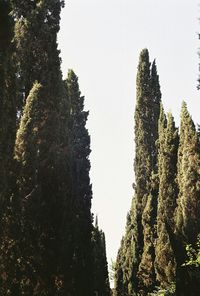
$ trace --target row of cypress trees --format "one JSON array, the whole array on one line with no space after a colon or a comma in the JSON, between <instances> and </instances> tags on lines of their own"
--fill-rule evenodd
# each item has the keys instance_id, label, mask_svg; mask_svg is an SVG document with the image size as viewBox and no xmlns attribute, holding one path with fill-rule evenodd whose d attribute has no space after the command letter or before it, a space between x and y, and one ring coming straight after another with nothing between
<instances>
[{"instance_id":1,"label":"row of cypress trees","mask_svg":"<svg viewBox=\"0 0 200 296\"><path fill-rule=\"evenodd\" d=\"M73 70L69 70L67 79L63 80L60 68L61 63L57 43L61 9L64 5L64 1L58 0L0 0L0 179L0 295L33 295L110 296L104 233L99 229L97 220L94 227L91 211L92 192L89 175L90 165L90 139L86 126L88 112L84 111L84 98L79 90L78 78ZM126 232L121 242L116 264L115 296L146 295L157 287L169 288L172 283L176 283L177 295L197 295L200 283L196 280L194 288L190 286L194 282L187 269L182 266L186 259L184 245L194 243L200 230L199 216L200 204L200 164L199 137L185 102L182 106L180 132L176 129L172 114L165 115L161 102L160 86L155 61L150 65L148 49L141 51L137 79L137 101L135 113L135 140L136 154L134 166L135 170L135 193L130 211L127 217Z\"/></svg>"},{"instance_id":2,"label":"row of cypress trees","mask_svg":"<svg viewBox=\"0 0 200 296\"><path fill-rule=\"evenodd\" d=\"M167 290L174 284L178 296L198 295L200 288L199 280L192 278L190 270L182 265L186 260L185 245L195 243L200 230L200 144L197 130L184 102L182 106L180 131L176 128L174 119L171 113L166 116L162 105L159 81L155 61L150 65L148 49L143 49L140 55L137 77L137 99L135 113L135 160L134 164L135 176L135 182L134 187L135 191L130 212L128 213L125 234L121 242L117 257L115 269L115 296L147 295L155 290L157 286Z\"/></svg>"},{"instance_id":3,"label":"row of cypress trees","mask_svg":"<svg viewBox=\"0 0 200 296\"><path fill-rule=\"evenodd\" d=\"M0 191L0 295L20 295L66 295L70 296L110 295L104 235L97 225L93 226L93 219L91 209L92 190L89 177L90 163L89 159L90 149L90 138L86 126L88 112L84 111L84 99L79 89L78 78L73 70L69 70L67 79L63 80L60 68L61 64L57 42L57 34L59 30L60 14L61 9L64 5L64 1L58 0L0 0L0 176L1 180Z\"/></svg>"}]
</instances>

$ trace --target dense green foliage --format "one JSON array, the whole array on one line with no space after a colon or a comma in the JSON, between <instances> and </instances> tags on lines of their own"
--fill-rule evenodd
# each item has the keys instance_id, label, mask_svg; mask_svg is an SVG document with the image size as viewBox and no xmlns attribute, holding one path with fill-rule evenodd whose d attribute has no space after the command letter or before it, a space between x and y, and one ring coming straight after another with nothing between
<instances>
[{"instance_id":1,"label":"dense green foliage","mask_svg":"<svg viewBox=\"0 0 200 296\"><path fill-rule=\"evenodd\" d=\"M131 209L127 216L126 229L126 235L122 238L120 248L118 252L117 258L115 266L115 295L135 295L134 288L135 290L135 285L137 278L136 269L137 263L137 259L136 254L137 256L136 248L137 234L136 230L135 230L137 226L134 218L135 216L135 204L132 205ZM134 203L134 199L133 202Z\"/></svg>"},{"instance_id":2,"label":"dense green foliage","mask_svg":"<svg viewBox=\"0 0 200 296\"><path fill-rule=\"evenodd\" d=\"M13 214L12 205L15 201L13 194L15 187L16 180L15 179L15 167L13 157L14 146L15 142L17 114L16 113L16 90L15 65L13 60L14 54L14 46L12 42L14 26L14 21L10 14L11 10L10 1L2 0L0 2L0 177L1 181L0 186L0 234L1 238L0 257L0 294L5 295L7 290L12 288L12 283L10 282L11 276L15 281L15 271L14 264L17 258L17 239L15 235L18 230L16 223L15 225L17 213ZM10 274L10 279L7 278L8 269Z\"/></svg>"},{"instance_id":3,"label":"dense green foliage","mask_svg":"<svg viewBox=\"0 0 200 296\"><path fill-rule=\"evenodd\" d=\"M94 262L93 260L94 268L94 276L93 274L94 280L94 290L97 295L108 296L112 295L111 294L109 283L108 271L106 253L106 248L105 235L103 231L99 229L97 217L96 216L95 226L93 227L92 236L92 246L93 254Z\"/></svg>"},{"instance_id":4,"label":"dense green foliage","mask_svg":"<svg viewBox=\"0 0 200 296\"><path fill-rule=\"evenodd\" d=\"M156 171L157 173L157 151L156 142L158 135L158 122L161 96L155 60L151 66L149 60L149 54L146 48L140 54L137 77L137 99L135 113L135 164L134 162L136 186L135 187L135 195L129 217L127 221L126 232L121 249L118 254L117 265L123 265L121 282L122 287L120 290L118 286L119 277L117 275L116 286L117 295L132 295L140 291L150 291L155 285L156 277L154 265L155 257L154 239L155 237L155 229L157 206L156 202L158 192ZM124 254L127 264L119 261L124 261L120 254Z\"/></svg>"},{"instance_id":5,"label":"dense green foliage","mask_svg":"<svg viewBox=\"0 0 200 296\"><path fill-rule=\"evenodd\" d=\"M200 231L200 222L198 218L200 209L200 202L199 198L200 194L200 153L199 140L198 135L191 117L188 112L187 107L185 103L183 103L181 114L180 139L180 143L178 153L178 176L179 190L178 205L176 215L176 227L177 233L183 236L187 243L193 243L196 241L197 235Z\"/></svg>"},{"instance_id":6,"label":"dense green foliage","mask_svg":"<svg viewBox=\"0 0 200 296\"><path fill-rule=\"evenodd\" d=\"M200 150L199 135L184 102L181 113L180 136L176 127L171 113L166 117L161 102L161 95L155 61L150 66L148 50L144 48L140 55L137 78L137 99L135 113L135 161L134 165L135 173L135 195L132 202L131 210L128 217L124 236L117 256L115 278L115 295L120 296L145 295L174 295L175 291L177 296L198 295L200 279L184 266L186 257L185 245L195 242L200 231L199 183L200 163Z\"/></svg>"},{"instance_id":7,"label":"dense green foliage","mask_svg":"<svg viewBox=\"0 0 200 296\"><path fill-rule=\"evenodd\" d=\"M84 111L84 99L79 89L78 79L74 72L70 69L67 79L63 81L60 66L59 50L57 48L57 34L59 30L60 13L65 1L49 0L33 1L4 0L0 2L0 134L0 176L2 181L0 187L0 202L1 206L0 217L1 224L0 231L1 236L0 255L0 294L16 296L27 295L44 295L92 296L99 290L99 295L108 296L110 292L107 266L104 233L92 225L91 203L92 193L89 175L90 165L89 157L90 151L90 139L86 126L88 112ZM98 284L101 277L101 288Z\"/></svg>"},{"instance_id":8,"label":"dense green foliage","mask_svg":"<svg viewBox=\"0 0 200 296\"><path fill-rule=\"evenodd\" d=\"M177 187L176 181L177 171L177 157L178 141L179 141L177 128L175 126L174 120L172 114L168 114L167 120L162 107L161 108L159 123L159 156L158 160L159 182L158 210L157 215L157 229L156 252L156 263L155 261L157 279L162 287L168 287L171 283L175 281L175 274L176 264L173 252L166 227L166 222L174 229L174 222L173 218L176 205L176 201L178 192Z\"/></svg>"},{"instance_id":9,"label":"dense green foliage","mask_svg":"<svg viewBox=\"0 0 200 296\"><path fill-rule=\"evenodd\" d=\"M12 166L12 159L15 139L16 129L16 94L15 92L16 88L15 73L14 75L15 67L13 61L14 50L13 45L11 42L13 36L14 24L12 17L10 15L11 7L9 1L1 0L0 3L0 177L1 181L0 190L0 195L5 195L8 191L10 187L10 174ZM1 201L2 203L3 196L1 196Z\"/></svg>"},{"instance_id":10,"label":"dense green foliage","mask_svg":"<svg viewBox=\"0 0 200 296\"><path fill-rule=\"evenodd\" d=\"M0 0L0 186L0 295L24 296L110 296L105 237L97 222L93 226L93 216L91 212L92 188L89 175L90 167L90 138L86 125L89 113L84 110L84 98L81 94L78 79L73 70L69 70L67 78L63 81L57 39L60 23L60 13L64 4L64 0ZM134 187L135 191L130 210L127 216L125 234L122 238L115 265L115 287L113 291L114 296L136 296L159 295L198 296L200 291L199 248L200 220L200 145L199 134L185 104L182 105L180 131L179 133L171 113L166 116L161 101L161 94L156 62L150 63L148 49L143 49L140 55L138 68L135 115L135 159L134 163L135 179Z\"/></svg>"},{"instance_id":11,"label":"dense green foliage","mask_svg":"<svg viewBox=\"0 0 200 296\"><path fill-rule=\"evenodd\" d=\"M72 253L73 260L71 264L71 271L67 278L72 277L70 282L72 283L75 278L75 284L72 291L73 295L81 296L84 290L85 295L92 295L91 279L93 275L92 270L92 249L91 242L92 222L90 210L92 194L89 176L90 162L88 158L90 153L90 138L85 125L88 117L88 112L84 111L84 98L79 91L78 78L72 70L69 70L67 79L66 79L65 84L67 91L67 96L69 104L68 139L69 139L68 144L69 161L69 166L71 182L72 182L70 192L70 205L71 217L69 222L72 227L71 233Z\"/></svg>"}]
</instances>

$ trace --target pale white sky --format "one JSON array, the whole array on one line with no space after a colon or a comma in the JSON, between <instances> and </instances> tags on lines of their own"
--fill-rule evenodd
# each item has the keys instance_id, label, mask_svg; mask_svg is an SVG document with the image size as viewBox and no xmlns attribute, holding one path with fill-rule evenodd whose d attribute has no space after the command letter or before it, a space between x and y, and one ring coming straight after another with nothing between
<instances>
[{"instance_id":1,"label":"pale white sky","mask_svg":"<svg viewBox=\"0 0 200 296\"><path fill-rule=\"evenodd\" d=\"M121 238L124 233L127 212L129 211L133 194L132 185L134 178L133 166L134 156L134 119L135 95L136 84L135 83L139 54L142 48L149 48L151 61L156 58L164 104L166 111L172 111L179 125L179 115L182 99L187 101L189 110L193 116L195 123L200 122L200 93L196 89L198 73L198 58L197 53L199 45L198 37L200 10L197 0L66 0L66 5L62 12L61 29L59 36L59 47L61 51L63 75L66 76L69 68L73 68L79 78L80 89L85 97L85 108L90 111L88 127L91 138L91 181L93 185L93 204L92 211L98 214L100 227L104 230L106 237L108 262L112 257L115 261Z\"/></svg>"}]
</instances>

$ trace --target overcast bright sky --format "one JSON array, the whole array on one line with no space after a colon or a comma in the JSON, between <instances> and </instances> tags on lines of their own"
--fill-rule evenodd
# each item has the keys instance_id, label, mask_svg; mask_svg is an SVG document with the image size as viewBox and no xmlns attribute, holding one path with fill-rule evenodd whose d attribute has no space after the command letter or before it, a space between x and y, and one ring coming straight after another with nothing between
<instances>
[{"instance_id":1,"label":"overcast bright sky","mask_svg":"<svg viewBox=\"0 0 200 296\"><path fill-rule=\"evenodd\" d=\"M61 51L63 74L65 78L70 67L75 71L79 78L80 89L85 97L85 108L90 111L88 127L91 138L91 181L93 185L93 205L92 210L94 214L98 214L100 227L104 230L106 236L107 254L109 264L111 257L115 261L121 238L124 233L127 212L129 211L133 194L132 184L134 180L133 164L134 158L134 122L135 92L136 86L135 81L140 50L145 47L149 49L151 61L156 58L164 104L166 111L172 111L178 125L181 103L184 98L188 104L188 108L192 115L195 123L200 122L200 91L196 90L198 71L198 58L197 53L199 45L198 37L200 10L197 0L169 0L165 1L157 0L66 0L66 5L62 12L61 29L59 36L59 47Z\"/></svg>"}]
</instances>

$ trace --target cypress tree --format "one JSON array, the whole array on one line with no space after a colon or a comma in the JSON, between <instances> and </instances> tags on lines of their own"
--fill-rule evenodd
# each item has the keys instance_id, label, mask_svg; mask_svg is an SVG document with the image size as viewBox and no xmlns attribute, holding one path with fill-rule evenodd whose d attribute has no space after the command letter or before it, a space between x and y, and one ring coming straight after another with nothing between
<instances>
[{"instance_id":1,"label":"cypress tree","mask_svg":"<svg viewBox=\"0 0 200 296\"><path fill-rule=\"evenodd\" d=\"M56 0L28 1L12 0L12 15L15 19L14 42L16 49L14 59L16 66L13 76L17 76L17 88L16 92L18 96L17 109L15 100L10 104L8 100L4 100L4 74L6 67L0 68L2 72L0 84L0 88L2 110L9 112L9 127L1 125L2 131L2 147L10 148L9 160L13 158L13 149L17 169L16 178L17 186L9 196L11 201L15 201L4 216L5 221L8 225L5 229L1 258L5 255L9 262L2 264L2 280L1 291L2 295L62 295L93 295L93 275L91 234L92 230L92 220L90 211L92 194L89 176L90 164L89 160L90 148L90 139L86 126L88 112L84 111L84 99L79 90L78 79L74 72L70 70L67 80L63 83L61 74L59 52L57 48L57 33L59 29L60 11L65 2ZM6 40L4 31L0 29L0 37L2 41L0 51L5 50L4 44L10 44L10 27L8 27ZM1 12L3 16L7 14L7 19L1 18L2 22L10 21L8 15L10 8L7 1L0 1L4 5ZM16 141L14 141L16 132L16 113L19 124ZM7 76L6 81L9 86L8 94L11 98L11 84ZM101 243L105 250L105 238L101 232ZM9 145L7 145L5 134L10 131ZM0 64L5 66L8 59L1 62L2 55L0 55ZM6 254L7 241L11 244Z\"/></svg>"},{"instance_id":2,"label":"cypress tree","mask_svg":"<svg viewBox=\"0 0 200 296\"><path fill-rule=\"evenodd\" d=\"M157 149L156 142L158 139L158 122L160 114L161 93L160 88L159 77L157 71L156 61L154 60L152 64L151 70L150 85L152 101L153 106L152 107L152 115L151 126L152 146L151 150L152 152L152 164L153 170L156 174L158 170L157 166L158 164L158 153Z\"/></svg>"},{"instance_id":3,"label":"cypress tree","mask_svg":"<svg viewBox=\"0 0 200 296\"><path fill-rule=\"evenodd\" d=\"M66 178L66 155L63 156L59 143L56 143L57 151L57 156L54 150L47 151L46 147L48 139L46 137L48 129L46 125L47 107L47 103L45 99L46 92L46 88L36 81L27 99L17 134L15 149L15 157L17 161L19 169L19 175L18 179L19 189L19 198L21 206L20 210L21 214L20 224L21 228L20 243L21 254L19 268L21 272L20 281L20 291L26 295L36 295L44 293L44 295L62 295L64 282L64 276L60 261L60 253L65 246L67 253L66 235L69 236L66 226L64 219L66 215L66 202L67 194L64 190L68 181ZM63 163L61 168L60 161L61 156Z\"/></svg>"},{"instance_id":4,"label":"cypress tree","mask_svg":"<svg viewBox=\"0 0 200 296\"><path fill-rule=\"evenodd\" d=\"M126 232L123 242L123 247L119 248L127 250L119 253L125 253L127 257L132 258L128 260L130 265L118 264L123 275L123 282L125 278L128 283L123 288L129 286L129 290L126 290L127 295L134 295L134 293L148 293L154 287L156 280L154 265L155 257L155 252L154 243L156 236L156 227L157 205L158 187L157 164L157 150L156 143L158 136L158 124L161 95L158 75L155 60L151 66L149 60L149 54L147 49L143 49L140 55L137 77L137 97L135 113L135 162L134 164L136 185L134 185L135 193L133 200L131 212L131 232ZM120 255L117 261L122 260ZM126 238L129 243L126 244ZM120 267L124 265L124 269ZM130 241L128 238L130 234Z\"/></svg>"},{"instance_id":5,"label":"cypress tree","mask_svg":"<svg viewBox=\"0 0 200 296\"><path fill-rule=\"evenodd\" d=\"M90 151L89 145L90 141L88 133L85 127L88 113L83 110L84 106L83 102L84 98L80 94L77 77L71 69L65 84L66 89L65 96L61 99L60 108L60 121L57 127L60 131L59 136L59 141L52 150L52 154L44 154L44 148L48 142L46 137L49 127L46 123L46 111L48 102L45 101L46 88L36 82L27 99L17 136L15 151L16 158L20 165L19 194L23 202L22 212L22 232L23 264L22 269L24 273L23 283L29 283L23 287L23 292L31 294L44 293L55 295L64 295L68 293L75 295L92 295L92 274L91 215L90 211L91 201L91 187L89 177L90 162L88 158ZM48 173L43 170L51 164L52 173ZM54 148L57 148L57 154L54 154ZM30 278L35 279L30 282Z\"/></svg>"},{"instance_id":6,"label":"cypress tree","mask_svg":"<svg viewBox=\"0 0 200 296\"><path fill-rule=\"evenodd\" d=\"M179 188L178 204L176 212L176 231L178 235L182 236L183 240L188 243L196 243L197 235L200 231L199 215L200 207L199 196L200 198L200 177L199 168L200 164L199 145L199 140L197 132L195 126L191 117L187 109L185 101L182 106L181 115L180 138L180 142L178 152L178 176L177 176Z\"/></svg>"},{"instance_id":7,"label":"cypress tree","mask_svg":"<svg viewBox=\"0 0 200 296\"><path fill-rule=\"evenodd\" d=\"M141 290L151 291L151 290L155 284L155 272L154 268L155 252L154 248L155 230L157 207L158 184L156 175L157 171L157 150L156 143L158 136L158 124L161 95L156 65L155 60L153 63L151 69L150 67L148 51L144 49L141 54L138 68L137 81L137 103L135 113L135 140L136 148L135 165L136 187L137 218L138 228L138 243L139 257L141 256L138 272L139 286Z\"/></svg>"},{"instance_id":8,"label":"cypress tree","mask_svg":"<svg viewBox=\"0 0 200 296\"><path fill-rule=\"evenodd\" d=\"M138 253L136 262L140 263L143 252L144 242L144 232L142 220L142 216L144 209L146 205L147 199L150 189L150 180L152 169L152 142L150 118L152 117L152 106L150 86L150 69L149 54L147 49L145 49L141 52L139 61L137 77L137 87L135 117L135 161L134 165L135 173L136 186L135 190L136 206L137 235L137 246ZM142 279L141 280L142 274L139 277L140 286L141 285ZM137 286L136 289L137 292Z\"/></svg>"},{"instance_id":9,"label":"cypress tree","mask_svg":"<svg viewBox=\"0 0 200 296\"><path fill-rule=\"evenodd\" d=\"M90 165L89 157L90 151L90 137L86 125L88 115L88 111L84 111L84 98L79 89L78 78L73 70L69 70L66 82L69 104L70 115L69 122L69 140L70 162L70 168L72 187L71 185L72 213L73 213L72 222L73 231L72 236L73 259L72 266L72 272L74 280L74 295L91 295L92 291L92 254L91 235L92 231L91 204L92 193L89 175Z\"/></svg>"},{"instance_id":10,"label":"cypress tree","mask_svg":"<svg viewBox=\"0 0 200 296\"><path fill-rule=\"evenodd\" d=\"M41 293L46 292L44 287L41 287L42 277L41 278L42 261L41 263L43 245L41 241L41 236L40 232L42 227L41 219L42 201L41 187L39 184L39 167L40 163L39 158L40 150L42 122L44 119L44 113L45 105L42 99L43 86L36 81L27 99L17 134L15 148L15 157L19 165L19 175L18 179L19 189L19 196L21 205L20 210L20 229L21 231L19 240L21 251L19 263L20 277L19 284L21 292L26 295L31 294L35 296L37 292Z\"/></svg>"},{"instance_id":11,"label":"cypress tree","mask_svg":"<svg viewBox=\"0 0 200 296\"><path fill-rule=\"evenodd\" d=\"M179 190L176 212L175 213L175 235L170 226L166 223L171 243L176 259L177 264L176 273L176 292L177 296L184 296L189 295L193 296L198 294L199 280L196 276L192 278L192 270L183 264L187 261L186 244L195 242L197 235L199 232L199 182L199 167L200 163L199 152L199 141L198 134L192 119L187 109L186 103L183 102L181 114L180 138L178 152L178 169L177 178Z\"/></svg>"},{"instance_id":12,"label":"cypress tree","mask_svg":"<svg viewBox=\"0 0 200 296\"><path fill-rule=\"evenodd\" d=\"M176 206L176 201L178 194L176 179L177 173L177 158L178 142L179 138L178 135L178 131L175 125L173 117L169 112L167 120L164 112L163 107L161 107L160 117L159 122L159 155L158 160L159 182L158 212L157 215L157 235L158 237L156 241L156 260L155 264L156 268L156 274L158 283L164 288L168 288L175 279L176 265L175 256L170 241L168 232L166 228L166 223L174 229L174 213Z\"/></svg>"},{"instance_id":13,"label":"cypress tree","mask_svg":"<svg viewBox=\"0 0 200 296\"><path fill-rule=\"evenodd\" d=\"M135 190L137 203L136 207L137 211L138 237L138 243L141 256L144 240L143 234L142 219L142 213L145 207L146 201L150 186L149 182L151 174L151 133L150 120L151 116L150 85L150 69L149 54L147 49L145 49L141 52L139 61L137 77L137 97L135 113L135 161L134 165L135 171L136 186Z\"/></svg>"},{"instance_id":14,"label":"cypress tree","mask_svg":"<svg viewBox=\"0 0 200 296\"><path fill-rule=\"evenodd\" d=\"M92 295L92 251L91 240L92 222L90 210L91 206L91 187L89 177L90 162L88 158L90 151L90 140L86 126L85 128L88 112L83 111L84 99L80 94L77 78L73 71L69 72L67 81L63 84L60 68L59 52L57 48L57 33L59 29L60 11L65 2L52 0L46 1L32 2L12 0L13 14L16 20L14 41L16 45L15 61L17 65L18 91L20 100L18 106L18 117L20 122L15 145L15 158L17 162L18 174L17 180L18 190L15 194L19 207L15 209L20 217L18 222L20 229L17 238L19 245L20 252L16 261L15 272L18 272L18 279L14 279L19 292L28 295Z\"/></svg>"},{"instance_id":15,"label":"cypress tree","mask_svg":"<svg viewBox=\"0 0 200 296\"><path fill-rule=\"evenodd\" d=\"M64 1L43 1L37 2L13 1L13 13L16 19L15 34L17 71L22 97L21 104L25 104L23 115L20 108L18 113L21 120L17 136L15 150L15 157L18 164L19 176L18 180L19 188L19 199L21 206L21 236L20 240L22 255L20 288L23 293L36 295L41 294L55 295L63 289L63 279L60 274L59 261L60 248L63 248L63 238L59 231L62 227L64 218L66 194L64 190L63 179L67 178L66 167L66 157L62 148L63 142L62 126L60 116L64 93L60 64L59 52L57 48L57 33L59 28L60 10ZM29 278L33 278L32 283Z\"/></svg>"}]
</instances>

